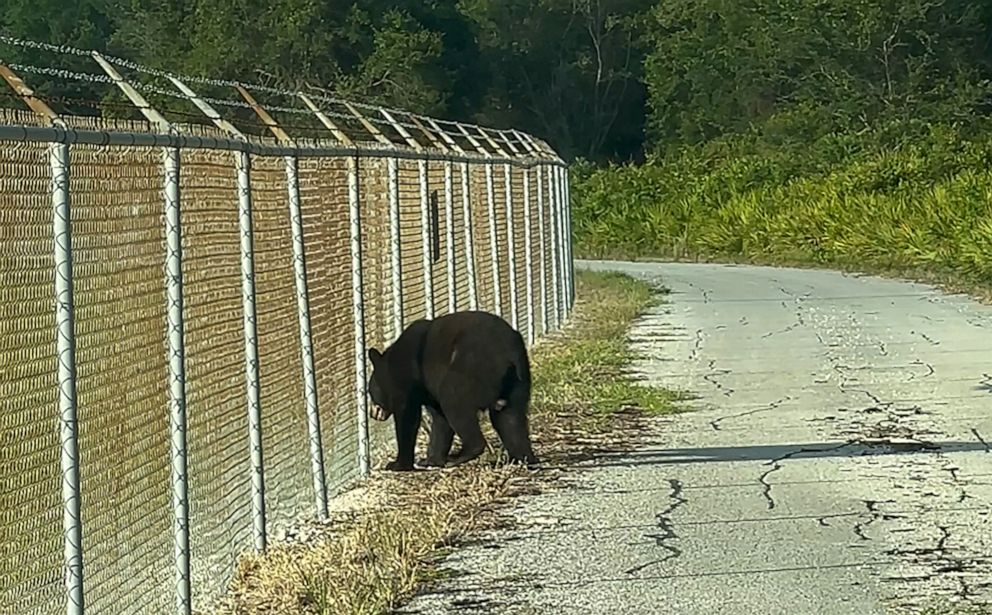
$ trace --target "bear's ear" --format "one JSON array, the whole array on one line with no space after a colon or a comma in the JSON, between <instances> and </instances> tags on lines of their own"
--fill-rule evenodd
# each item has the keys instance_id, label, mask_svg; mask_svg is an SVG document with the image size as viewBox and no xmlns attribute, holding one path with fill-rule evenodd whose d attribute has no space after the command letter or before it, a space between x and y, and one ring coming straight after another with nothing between
<instances>
[{"instance_id":1,"label":"bear's ear","mask_svg":"<svg viewBox=\"0 0 992 615\"><path fill-rule=\"evenodd\" d=\"M383 358L382 353L374 347L370 347L368 351L368 355L369 359L373 365L377 367L380 363Z\"/></svg>"}]
</instances>

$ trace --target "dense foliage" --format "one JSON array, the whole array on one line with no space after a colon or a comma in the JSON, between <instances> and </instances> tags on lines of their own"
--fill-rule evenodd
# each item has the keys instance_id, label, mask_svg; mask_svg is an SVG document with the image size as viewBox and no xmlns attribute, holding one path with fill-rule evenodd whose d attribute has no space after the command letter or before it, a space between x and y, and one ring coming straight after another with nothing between
<instances>
[{"instance_id":1,"label":"dense foliage","mask_svg":"<svg viewBox=\"0 0 992 615\"><path fill-rule=\"evenodd\" d=\"M582 253L603 256L738 257L766 262L800 262L873 268L935 270L978 281L992 281L992 126L978 133L936 125L910 125L918 130L909 136L899 124L897 135L886 135L884 129L857 135L828 135L804 146L759 149L743 138L689 150L663 165L601 169L578 168L574 191L576 235Z\"/></svg>"}]
</instances>

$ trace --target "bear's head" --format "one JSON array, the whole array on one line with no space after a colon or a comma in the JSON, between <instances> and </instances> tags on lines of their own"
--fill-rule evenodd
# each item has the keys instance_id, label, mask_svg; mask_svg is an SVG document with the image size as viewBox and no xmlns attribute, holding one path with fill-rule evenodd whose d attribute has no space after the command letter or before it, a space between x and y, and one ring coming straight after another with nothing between
<instances>
[{"instance_id":1,"label":"bear's head","mask_svg":"<svg viewBox=\"0 0 992 615\"><path fill-rule=\"evenodd\" d=\"M409 387L404 381L404 375L399 373L391 365L386 356L375 348L369 348L368 355L373 368L368 383L368 390L372 404L370 415L374 420L385 421L398 412L403 410L408 404L410 394Z\"/></svg>"}]
</instances>

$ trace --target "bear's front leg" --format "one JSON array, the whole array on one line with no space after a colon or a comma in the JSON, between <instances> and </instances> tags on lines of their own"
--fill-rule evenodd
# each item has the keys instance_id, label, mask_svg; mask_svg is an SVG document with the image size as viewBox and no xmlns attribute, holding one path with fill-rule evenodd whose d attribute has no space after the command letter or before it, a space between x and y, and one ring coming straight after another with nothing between
<instances>
[{"instance_id":1,"label":"bear's front leg","mask_svg":"<svg viewBox=\"0 0 992 615\"><path fill-rule=\"evenodd\" d=\"M421 409L419 405L414 408L407 408L403 411L393 415L397 445L397 456L395 460L387 464L385 468L388 471L409 471L414 470L414 453L417 433L420 425Z\"/></svg>"},{"instance_id":2,"label":"bear's front leg","mask_svg":"<svg viewBox=\"0 0 992 615\"><path fill-rule=\"evenodd\" d=\"M454 437L454 432L444 415L435 408L428 406L428 411L431 417L431 429L429 439L427 457L419 464L425 467L445 467Z\"/></svg>"}]
</instances>

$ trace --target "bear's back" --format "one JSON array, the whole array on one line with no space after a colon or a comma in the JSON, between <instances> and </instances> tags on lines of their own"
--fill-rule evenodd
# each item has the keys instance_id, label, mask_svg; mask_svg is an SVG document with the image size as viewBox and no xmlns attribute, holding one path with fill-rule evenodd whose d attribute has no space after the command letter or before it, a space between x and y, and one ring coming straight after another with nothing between
<instances>
[{"instance_id":1,"label":"bear's back","mask_svg":"<svg viewBox=\"0 0 992 615\"><path fill-rule=\"evenodd\" d=\"M499 316L484 311L465 311L446 315L433 320L426 337L423 358L424 375L454 372L473 379L494 380L484 384L496 386L496 380L501 380L510 367L526 369L526 349L521 335Z\"/></svg>"}]
</instances>

